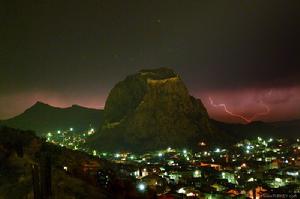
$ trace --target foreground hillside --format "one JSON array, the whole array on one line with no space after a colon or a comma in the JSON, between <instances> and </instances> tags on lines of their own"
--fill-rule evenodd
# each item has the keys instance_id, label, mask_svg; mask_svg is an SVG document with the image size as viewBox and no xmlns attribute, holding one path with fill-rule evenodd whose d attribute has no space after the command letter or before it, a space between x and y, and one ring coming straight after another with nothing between
<instances>
[{"instance_id":1,"label":"foreground hillside","mask_svg":"<svg viewBox=\"0 0 300 199\"><path fill-rule=\"evenodd\" d=\"M0 128L0 199L20 199L24 198L29 199L42 197L47 198L69 199L72 198L88 199L117 198L139 198L130 182L123 182L120 175L116 173L116 165L111 163L86 154L82 152L72 151L52 144L46 143L29 131L23 131L7 128ZM99 172L106 173L105 183L99 176ZM126 187L121 185L126 183Z\"/></svg>"}]
</instances>

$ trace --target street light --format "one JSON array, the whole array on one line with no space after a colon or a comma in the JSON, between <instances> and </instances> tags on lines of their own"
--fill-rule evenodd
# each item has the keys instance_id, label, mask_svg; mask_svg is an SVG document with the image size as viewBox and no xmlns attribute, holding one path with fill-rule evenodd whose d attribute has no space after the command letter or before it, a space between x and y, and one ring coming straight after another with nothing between
<instances>
[{"instance_id":1,"label":"street light","mask_svg":"<svg viewBox=\"0 0 300 199\"><path fill-rule=\"evenodd\" d=\"M137 184L137 188L140 192L144 192L146 189L146 184L142 182L141 182Z\"/></svg>"}]
</instances>

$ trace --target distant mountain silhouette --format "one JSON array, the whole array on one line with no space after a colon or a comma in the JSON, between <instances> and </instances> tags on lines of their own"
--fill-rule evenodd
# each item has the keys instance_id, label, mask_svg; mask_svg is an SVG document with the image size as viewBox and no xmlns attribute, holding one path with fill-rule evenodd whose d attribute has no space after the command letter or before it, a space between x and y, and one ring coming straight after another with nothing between
<instances>
[{"instance_id":1,"label":"distant mountain silhouette","mask_svg":"<svg viewBox=\"0 0 300 199\"><path fill-rule=\"evenodd\" d=\"M293 121L288 121L270 122L270 123L258 121L252 122L248 124L233 124L225 123L217 121L214 121L215 126L232 135L237 139L253 138L258 136L265 137L289 138L300 138L300 120L291 120Z\"/></svg>"},{"instance_id":2,"label":"distant mountain silhouette","mask_svg":"<svg viewBox=\"0 0 300 199\"><path fill-rule=\"evenodd\" d=\"M38 102L23 113L17 116L7 120L0 121L0 125L16 128L24 130L31 130L35 131L37 135L42 135L50 131L55 131L61 129L68 129L71 127L77 131L81 130L85 130L91 127L96 128L100 128L103 116L103 111L101 110L87 108L76 105L66 108L60 108L51 106L42 102Z\"/></svg>"}]
</instances>

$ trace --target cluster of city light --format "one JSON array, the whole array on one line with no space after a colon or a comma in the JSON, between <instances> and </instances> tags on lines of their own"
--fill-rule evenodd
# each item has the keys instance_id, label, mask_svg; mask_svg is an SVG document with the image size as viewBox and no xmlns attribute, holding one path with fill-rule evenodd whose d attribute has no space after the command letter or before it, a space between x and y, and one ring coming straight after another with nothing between
<instances>
[{"instance_id":1,"label":"cluster of city light","mask_svg":"<svg viewBox=\"0 0 300 199\"><path fill-rule=\"evenodd\" d=\"M67 147L71 149L78 150L83 147L81 146L86 142L87 136L91 136L95 131L93 128L89 129L86 131L80 132L76 132L74 128L72 127L68 128L70 129L64 130L60 129L53 132L48 132L46 135L46 141L49 142L59 145L63 147ZM92 152L93 155L97 155L97 152L93 151Z\"/></svg>"},{"instance_id":2,"label":"cluster of city light","mask_svg":"<svg viewBox=\"0 0 300 199\"><path fill-rule=\"evenodd\" d=\"M195 153L187 147L183 147L179 149L168 147L168 148L139 155L134 153L124 152L110 153L93 149L88 149L80 148L75 142L78 140L71 136L75 130L70 128L66 131L62 130L55 132L49 132L47 135L47 141L53 142L55 137L64 137L64 142L55 144L62 144L70 148L77 150L83 150L95 156L105 158L119 164L128 163L142 167L138 170L134 170L130 175L136 178L137 182L136 187L138 191L142 193L147 192L150 188L143 178L153 173L165 179L170 180L175 183L179 183L182 178L189 172L190 178L205 178L206 174L203 173L202 167L210 167L218 172L218 179L226 180L230 184L238 185L242 179L246 183L257 182L259 178L256 175L256 171L248 161L256 161L265 164L266 170L274 168L288 167L294 164L298 160L297 156L289 156L282 147L286 144L284 140L271 138L266 139L258 136L257 139L248 140L244 140L234 145L238 152L233 154L231 148L227 149L220 146L214 146L206 147L209 145L199 143L198 145L201 150ZM290 178L299 179L300 170L282 170L282 177L275 177L266 183L271 187L276 188L284 186L290 183ZM198 191L182 187L176 192L189 196L196 196ZM91 135L95 132L93 128L79 134L81 139L85 140L86 137ZM181 171L177 170L183 162L190 168L185 174L180 173ZM300 154L300 141L298 138L296 144L288 146ZM234 163L231 170L225 170L222 166L221 162ZM222 191L224 189L216 184L211 186L218 191ZM163 165L158 169L153 170L152 166ZM298 164L300 165L300 159Z\"/></svg>"}]
</instances>

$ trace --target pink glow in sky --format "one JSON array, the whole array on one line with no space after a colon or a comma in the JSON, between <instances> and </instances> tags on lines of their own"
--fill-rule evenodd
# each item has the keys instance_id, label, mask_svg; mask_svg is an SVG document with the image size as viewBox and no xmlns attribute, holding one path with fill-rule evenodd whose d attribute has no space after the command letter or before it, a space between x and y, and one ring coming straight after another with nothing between
<instances>
[{"instance_id":1,"label":"pink glow in sky","mask_svg":"<svg viewBox=\"0 0 300 199\"><path fill-rule=\"evenodd\" d=\"M194 95L201 98L211 117L221 121L231 122L248 123L252 121L275 121L295 119L300 119L300 86L297 87L287 88L254 89L230 91L219 91L207 92Z\"/></svg>"},{"instance_id":2,"label":"pink glow in sky","mask_svg":"<svg viewBox=\"0 0 300 199\"><path fill-rule=\"evenodd\" d=\"M23 112L28 108L35 104L38 101L48 104L52 106L65 108L75 104L81 106L99 109L103 109L104 108L106 96L97 95L95 96L90 95L82 96L71 96L59 94L52 92L31 92L27 93L20 93L7 96L3 97L0 96L0 107L3 107L0 111L0 119L5 119L10 118L19 114Z\"/></svg>"},{"instance_id":3,"label":"pink glow in sky","mask_svg":"<svg viewBox=\"0 0 300 199\"><path fill-rule=\"evenodd\" d=\"M296 119L300 119L300 86L294 86L296 87L284 88L252 89L230 90L221 90L202 92L193 92L192 95L202 100L211 117L217 120L228 122L248 123L249 122L258 120L263 121L276 121ZM103 109L107 95L77 95L59 94L52 92L29 92L27 93L21 93L0 97L0 107L3 107L0 111L0 119L6 119L18 115L38 101L41 101L57 107L67 107L76 104L83 106L92 108Z\"/></svg>"},{"instance_id":4,"label":"pink glow in sky","mask_svg":"<svg viewBox=\"0 0 300 199\"><path fill-rule=\"evenodd\" d=\"M264 108L264 110L257 112L253 113L253 115L249 117L245 116L242 114L235 113L231 111L228 109L226 104L224 103L218 104L214 103L214 100L210 97L209 96L210 105L216 108L220 108L223 109L225 113L234 118L237 118L243 121L243 122L250 123L254 121L259 117L264 115L268 115L270 112L270 107L267 105L261 100L259 100L259 102Z\"/></svg>"}]
</instances>

